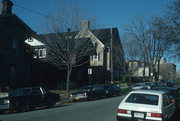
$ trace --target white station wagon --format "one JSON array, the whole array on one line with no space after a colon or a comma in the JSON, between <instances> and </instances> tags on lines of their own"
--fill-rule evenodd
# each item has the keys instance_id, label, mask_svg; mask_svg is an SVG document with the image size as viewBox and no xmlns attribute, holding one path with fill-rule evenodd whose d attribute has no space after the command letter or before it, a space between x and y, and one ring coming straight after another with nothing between
<instances>
[{"instance_id":1,"label":"white station wagon","mask_svg":"<svg viewBox=\"0 0 180 121\"><path fill-rule=\"evenodd\" d=\"M135 91L131 91L122 101L119 105L117 115L117 121L168 121L173 115L175 111L175 106L168 97L165 91L146 90L137 90Z\"/></svg>"}]
</instances>

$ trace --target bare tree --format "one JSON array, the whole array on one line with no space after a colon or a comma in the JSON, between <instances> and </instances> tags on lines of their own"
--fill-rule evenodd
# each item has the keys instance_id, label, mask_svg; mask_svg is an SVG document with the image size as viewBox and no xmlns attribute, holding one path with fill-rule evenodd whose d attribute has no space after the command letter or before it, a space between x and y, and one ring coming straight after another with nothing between
<instances>
[{"instance_id":1,"label":"bare tree","mask_svg":"<svg viewBox=\"0 0 180 121\"><path fill-rule=\"evenodd\" d=\"M171 38L170 36L171 34L168 27L167 27L165 23L160 17L156 17L150 22L145 21L144 19L140 17L137 21L132 23L130 26L125 29L127 34L133 39L137 41L139 44L143 53L144 54L142 54L145 61L149 63L149 72L150 72L149 76L151 77L151 82L152 80L152 76L150 76L154 73L156 65L160 60L164 54L167 49L168 43Z\"/></svg>"},{"instance_id":2,"label":"bare tree","mask_svg":"<svg viewBox=\"0 0 180 121\"><path fill-rule=\"evenodd\" d=\"M172 39L172 43L173 45L171 49L172 49L172 50L170 54L174 56L173 57L179 61L180 59L180 35L179 37L180 33L180 28L179 30L180 26L180 0L175 0L173 3L168 6L168 10L165 16L164 15L164 20L166 20L168 22L169 26L170 26L174 29L172 29L174 36L173 41Z\"/></svg>"},{"instance_id":3,"label":"bare tree","mask_svg":"<svg viewBox=\"0 0 180 121\"><path fill-rule=\"evenodd\" d=\"M168 63L160 65L160 76L163 76L160 78L163 78L165 80L173 80L173 82L176 78L176 73L174 65L170 63Z\"/></svg>"},{"instance_id":4,"label":"bare tree","mask_svg":"<svg viewBox=\"0 0 180 121\"><path fill-rule=\"evenodd\" d=\"M86 19L85 15L83 10L73 4L63 1L60 6L58 6L56 13L51 14L49 18L45 27L45 31L52 34L44 34L43 36L43 40L45 44L46 44L49 51L48 53L47 62L48 62L56 66L61 69L66 69L67 71L66 89L69 94L69 89L70 77L72 70L73 67L81 66L89 61L89 56L95 53L95 49L92 43L89 38L82 38L77 35L80 31L80 24L82 20ZM74 32L70 31L73 30Z\"/></svg>"},{"instance_id":5,"label":"bare tree","mask_svg":"<svg viewBox=\"0 0 180 121\"><path fill-rule=\"evenodd\" d=\"M137 68L137 66L135 67L133 62L136 60L142 59L141 58L140 53L142 53L142 52L139 45L137 40L134 39L127 35L126 37L126 34L123 38L122 45L123 45L123 49L125 54L125 58L127 59L126 61L128 65L127 66L126 71L125 69L126 73L126 74L129 78L129 82L131 82L131 77L129 76L133 75Z\"/></svg>"}]
</instances>

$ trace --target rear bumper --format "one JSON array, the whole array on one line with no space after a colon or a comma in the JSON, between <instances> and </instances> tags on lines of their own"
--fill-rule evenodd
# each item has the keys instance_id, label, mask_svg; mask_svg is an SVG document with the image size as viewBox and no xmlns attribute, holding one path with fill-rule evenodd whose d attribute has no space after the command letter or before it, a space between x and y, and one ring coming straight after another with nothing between
<instances>
[{"instance_id":1,"label":"rear bumper","mask_svg":"<svg viewBox=\"0 0 180 121\"><path fill-rule=\"evenodd\" d=\"M129 117L126 117L118 116L116 117L117 121L130 121L133 120Z\"/></svg>"},{"instance_id":2,"label":"rear bumper","mask_svg":"<svg viewBox=\"0 0 180 121\"><path fill-rule=\"evenodd\" d=\"M117 121L158 121L160 120L155 120L141 119L137 119L130 117L117 116L117 118L116 116Z\"/></svg>"}]
</instances>

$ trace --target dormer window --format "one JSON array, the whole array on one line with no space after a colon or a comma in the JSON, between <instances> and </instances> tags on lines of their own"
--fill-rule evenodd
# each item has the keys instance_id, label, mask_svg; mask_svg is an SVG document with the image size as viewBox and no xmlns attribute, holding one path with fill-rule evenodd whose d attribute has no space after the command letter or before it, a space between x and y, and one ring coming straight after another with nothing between
<instances>
[{"instance_id":1,"label":"dormer window","mask_svg":"<svg viewBox=\"0 0 180 121\"><path fill-rule=\"evenodd\" d=\"M29 37L28 40L28 42L33 42L33 38L31 37Z\"/></svg>"}]
</instances>

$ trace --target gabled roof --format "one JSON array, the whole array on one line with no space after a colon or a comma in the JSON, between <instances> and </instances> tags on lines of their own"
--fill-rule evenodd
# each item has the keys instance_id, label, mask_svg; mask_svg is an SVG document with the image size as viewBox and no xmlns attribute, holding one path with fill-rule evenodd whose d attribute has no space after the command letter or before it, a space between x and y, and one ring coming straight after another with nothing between
<instances>
[{"instance_id":1,"label":"gabled roof","mask_svg":"<svg viewBox=\"0 0 180 121\"><path fill-rule=\"evenodd\" d=\"M26 38L25 43L27 43L29 45L33 47L40 46L45 46L45 44L36 39L32 37L31 37L27 39Z\"/></svg>"},{"instance_id":2,"label":"gabled roof","mask_svg":"<svg viewBox=\"0 0 180 121\"><path fill-rule=\"evenodd\" d=\"M67 41L72 41L70 40L78 41L79 44L80 42L81 47L80 47L77 49L81 49L87 46L88 47L89 47L92 52L91 55L92 53L92 55L96 53L95 49L90 39L91 38L78 38L74 37L78 34L75 32L67 32L63 33L55 33L45 34L41 34L36 37L39 41L41 41L46 44L47 41L51 39L52 42L54 39L54 43L51 45L56 44L60 44L58 43L60 42ZM59 41L56 40L61 40L58 42ZM63 43L66 44L68 43Z\"/></svg>"},{"instance_id":3,"label":"gabled roof","mask_svg":"<svg viewBox=\"0 0 180 121\"><path fill-rule=\"evenodd\" d=\"M17 16L14 14L0 14L0 21L3 20L8 20L10 22L15 23L20 27L22 28L29 33L35 34L37 32L35 32L26 24Z\"/></svg>"},{"instance_id":4,"label":"gabled roof","mask_svg":"<svg viewBox=\"0 0 180 121\"><path fill-rule=\"evenodd\" d=\"M104 44L108 44L106 43L110 42L111 38L111 35L110 28L104 28L106 29L101 29L89 30ZM116 28L112 28L112 33L113 39L119 39L118 29Z\"/></svg>"},{"instance_id":5,"label":"gabled roof","mask_svg":"<svg viewBox=\"0 0 180 121\"><path fill-rule=\"evenodd\" d=\"M106 28L104 29L98 29L90 30L95 37L96 35L96 38L100 40L103 44L108 44L106 43L110 42L111 37L110 28ZM112 33L113 39L120 39L119 36L118 29L116 28L112 28ZM68 36L69 36L69 35L74 37L79 33L77 32L62 32L64 33L59 33L59 35ZM53 36L51 37L56 36L56 33L51 33L49 34L40 34L40 36L44 35Z\"/></svg>"}]
</instances>

